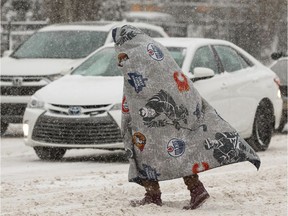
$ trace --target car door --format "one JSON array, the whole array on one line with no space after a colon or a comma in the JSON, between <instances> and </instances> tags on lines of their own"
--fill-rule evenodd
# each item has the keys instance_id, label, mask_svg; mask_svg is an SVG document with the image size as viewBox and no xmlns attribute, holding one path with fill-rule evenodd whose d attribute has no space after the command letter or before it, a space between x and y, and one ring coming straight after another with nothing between
<instances>
[{"instance_id":1,"label":"car door","mask_svg":"<svg viewBox=\"0 0 288 216\"><path fill-rule=\"evenodd\" d=\"M219 62L213 52L210 46L202 46L196 50L191 62L190 68L190 72L193 74L194 69L197 67L203 67L212 69L216 75L214 77L198 80L194 82L194 85L197 89L203 98L207 100L217 111L225 120L229 118L228 114L230 109L230 103L228 99L229 92L227 88L226 79L225 75L221 71L221 66Z\"/></svg>"},{"instance_id":2,"label":"car door","mask_svg":"<svg viewBox=\"0 0 288 216\"><path fill-rule=\"evenodd\" d=\"M258 80L257 74L253 72L251 68L252 64L251 62L236 50L234 48L224 45L215 45L213 47L220 59L224 69L226 76L226 87L229 93L226 96L230 103L229 107L230 111L226 114L228 115L227 120L238 132L242 132L248 129L250 123L254 116L255 106L254 107L255 102L253 98L253 92L255 92Z\"/></svg>"}]
</instances>

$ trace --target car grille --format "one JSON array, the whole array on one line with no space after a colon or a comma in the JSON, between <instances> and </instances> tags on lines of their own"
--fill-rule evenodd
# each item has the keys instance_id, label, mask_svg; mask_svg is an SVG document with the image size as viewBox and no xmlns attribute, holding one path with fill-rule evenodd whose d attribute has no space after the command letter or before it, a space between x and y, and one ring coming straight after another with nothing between
<instances>
[{"instance_id":1,"label":"car grille","mask_svg":"<svg viewBox=\"0 0 288 216\"><path fill-rule=\"evenodd\" d=\"M66 105L54 104L50 104L48 111L53 114L60 115L72 115L70 114L69 113L69 108L73 107L77 107L81 109L81 111L82 115L91 116L101 114L106 112L110 104L92 105Z\"/></svg>"},{"instance_id":2,"label":"car grille","mask_svg":"<svg viewBox=\"0 0 288 216\"><path fill-rule=\"evenodd\" d=\"M34 94L34 93L45 85L44 83L48 84L47 78L46 80L45 77L28 76L24 77L12 76L2 76L0 77L1 85L1 95L18 96L30 96Z\"/></svg>"},{"instance_id":3,"label":"car grille","mask_svg":"<svg viewBox=\"0 0 288 216\"><path fill-rule=\"evenodd\" d=\"M38 118L32 134L32 139L36 141L40 141L49 143L68 144L103 144L108 143L123 142L120 129L116 123L109 115L104 117L88 118L61 118L43 115Z\"/></svg>"},{"instance_id":4,"label":"car grille","mask_svg":"<svg viewBox=\"0 0 288 216\"><path fill-rule=\"evenodd\" d=\"M28 76L26 77L21 77L23 82L40 82L43 78L44 77L40 77ZM1 76L0 80L4 82L13 82L13 79L16 77L12 76Z\"/></svg>"},{"instance_id":5,"label":"car grille","mask_svg":"<svg viewBox=\"0 0 288 216\"><path fill-rule=\"evenodd\" d=\"M18 116L23 116L26 108L27 104L23 104L9 103L1 103L1 116L15 116L20 115Z\"/></svg>"},{"instance_id":6,"label":"car grille","mask_svg":"<svg viewBox=\"0 0 288 216\"><path fill-rule=\"evenodd\" d=\"M10 86L1 86L1 95L8 95L19 96L32 95L38 90L44 86L41 86Z\"/></svg>"}]
</instances>

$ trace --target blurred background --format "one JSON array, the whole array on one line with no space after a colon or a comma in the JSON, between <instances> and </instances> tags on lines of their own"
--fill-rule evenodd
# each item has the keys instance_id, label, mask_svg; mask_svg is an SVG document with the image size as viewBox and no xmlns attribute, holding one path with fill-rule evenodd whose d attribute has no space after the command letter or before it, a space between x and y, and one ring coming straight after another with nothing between
<instances>
[{"instance_id":1,"label":"blurred background","mask_svg":"<svg viewBox=\"0 0 288 216\"><path fill-rule=\"evenodd\" d=\"M223 39L230 41L243 48L263 63L267 65L271 62L271 53L276 52L282 52L287 53L287 0L180 0L112 0L1 0L1 55L6 50L15 48L35 31L40 28L50 24L59 23L66 23L78 21L112 20L119 21L121 20L146 22L162 26L171 37L199 37Z\"/></svg>"}]
</instances>

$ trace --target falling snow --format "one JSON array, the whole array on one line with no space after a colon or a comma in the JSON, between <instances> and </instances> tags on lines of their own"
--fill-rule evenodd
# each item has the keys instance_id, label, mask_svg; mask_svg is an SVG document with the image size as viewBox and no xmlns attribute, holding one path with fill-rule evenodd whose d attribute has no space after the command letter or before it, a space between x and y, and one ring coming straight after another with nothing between
<instances>
[{"instance_id":1,"label":"falling snow","mask_svg":"<svg viewBox=\"0 0 288 216\"><path fill-rule=\"evenodd\" d=\"M256 171L252 164L246 162L227 166L202 173L200 177L212 197L197 210L189 211L181 210L189 201L189 193L186 189L182 179L172 180L161 182L163 206L151 205L133 208L129 206L129 200L142 198L144 194L143 188L133 183L128 183L127 176L129 165L121 151L112 152L88 149L84 150L70 150L61 161L53 162L41 161L35 154L32 148L25 146L22 139L21 125L10 125L6 134L1 140L1 215L10 216L26 215L57 216L67 215L84 216L92 215L109 216L132 216L141 215L145 216L156 215L160 216L211 215L272 215L283 216L287 214L287 134L275 134L268 150L264 152L258 152L262 162L260 170Z\"/></svg>"}]
</instances>

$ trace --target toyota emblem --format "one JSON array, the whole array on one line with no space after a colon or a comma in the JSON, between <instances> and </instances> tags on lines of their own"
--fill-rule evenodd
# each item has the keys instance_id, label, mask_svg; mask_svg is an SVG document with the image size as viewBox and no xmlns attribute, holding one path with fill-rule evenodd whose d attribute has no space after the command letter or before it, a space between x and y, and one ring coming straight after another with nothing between
<instances>
[{"instance_id":1,"label":"toyota emblem","mask_svg":"<svg viewBox=\"0 0 288 216\"><path fill-rule=\"evenodd\" d=\"M69 107L68 112L69 115L80 115L81 113L81 107L73 106L75 107Z\"/></svg>"},{"instance_id":2,"label":"toyota emblem","mask_svg":"<svg viewBox=\"0 0 288 216\"><path fill-rule=\"evenodd\" d=\"M13 78L12 82L13 86L21 86L23 82L23 78L19 77L14 77L16 78Z\"/></svg>"}]
</instances>

